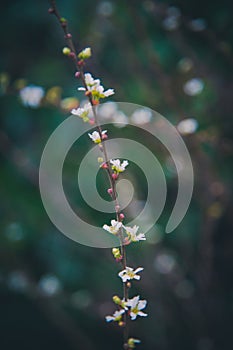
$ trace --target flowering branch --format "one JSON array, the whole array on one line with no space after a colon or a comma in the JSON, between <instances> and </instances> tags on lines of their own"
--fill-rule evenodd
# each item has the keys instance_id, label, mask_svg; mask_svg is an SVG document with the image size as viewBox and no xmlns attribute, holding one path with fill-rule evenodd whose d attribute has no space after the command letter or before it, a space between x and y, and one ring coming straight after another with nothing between
<instances>
[{"instance_id":1,"label":"flowering branch","mask_svg":"<svg viewBox=\"0 0 233 350\"><path fill-rule=\"evenodd\" d=\"M147 239L143 233L137 234L138 226L128 227L123 224L124 217L117 199L116 182L122 172L124 172L129 163L126 159L121 163L119 159L109 159L104 141L108 138L107 131L102 129L98 119L98 115L96 109L102 99L106 98L114 94L114 89L109 89L105 90L101 84L99 79L94 79L90 73L85 73L84 68L86 61L92 56L91 48L87 47L77 54L75 47L73 43L72 36L68 29L68 23L66 19L59 14L55 0L50 0L51 6L48 11L56 16L64 32L66 41L68 46L63 48L63 53L73 60L76 70L75 77L81 80L83 86L78 88L79 91L84 91L88 101L83 108L72 109L71 113L79 117L84 121L96 126L97 131L88 134L91 140L98 145L103 157L98 158L100 165L107 173L110 187L107 191L114 202L115 208L115 219L111 220L111 227L106 224L102 228L119 238L120 248L112 248L113 257L121 264L122 268L118 275L122 279L123 285L123 300L117 296L112 297L114 302L119 308L112 316L106 316L106 322L114 321L118 322L119 326L124 327L124 349L134 349L136 344L141 342L137 339L133 338L129 338L129 318L134 321L137 316L148 316L142 311L146 306L146 300L141 300L138 295L129 300L129 290L131 287L131 279L140 280L140 275L137 274L143 270L142 266L135 269L127 266L126 246L132 242L136 242ZM91 110L94 118L90 117Z\"/></svg>"}]
</instances>

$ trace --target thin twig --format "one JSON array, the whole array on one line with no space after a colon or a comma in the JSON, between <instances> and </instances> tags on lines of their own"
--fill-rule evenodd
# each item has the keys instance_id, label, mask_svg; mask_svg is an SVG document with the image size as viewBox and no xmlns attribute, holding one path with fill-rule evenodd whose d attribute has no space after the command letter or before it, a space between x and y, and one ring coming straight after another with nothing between
<instances>
[{"instance_id":1,"label":"thin twig","mask_svg":"<svg viewBox=\"0 0 233 350\"><path fill-rule=\"evenodd\" d=\"M71 34L68 29L68 23L65 18L61 17L56 5L56 0L50 0L51 7L49 10L50 13L55 15L59 22L64 32L66 41L68 46L71 51L70 56L73 60L76 69L80 74L80 78L82 82L85 89L85 93L91 105L95 123L101 140L100 148L103 153L104 161L107 165L106 169L109 181L110 186L112 190L112 198L114 202L116 219L119 223L121 221L120 214L121 212L119 203L117 198L116 183L112 176L113 172L112 173L111 167L108 156L106 146L104 140L102 136L102 129L98 119L98 116L96 110L96 106L93 102L92 96L89 92L85 79L84 68L84 62L78 60L77 52L74 45ZM124 237L123 232L121 227L118 236L119 238L122 257L122 266L124 270L127 265L126 248L124 242ZM128 317L126 313L124 315L124 343L126 348L129 334L129 330ZM129 288L126 283L123 282L123 288L124 300L128 300L128 292Z\"/></svg>"}]
</instances>

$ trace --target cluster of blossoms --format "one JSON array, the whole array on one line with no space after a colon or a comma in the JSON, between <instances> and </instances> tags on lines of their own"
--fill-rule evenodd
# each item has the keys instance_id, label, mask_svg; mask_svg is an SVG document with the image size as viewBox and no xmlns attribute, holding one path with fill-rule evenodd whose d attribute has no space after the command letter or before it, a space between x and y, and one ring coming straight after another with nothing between
<instances>
[{"instance_id":1,"label":"cluster of blossoms","mask_svg":"<svg viewBox=\"0 0 233 350\"><path fill-rule=\"evenodd\" d=\"M126 226L121 222L119 222L113 219L112 221L111 219L111 226L106 225L106 223L103 227L103 229L104 229L110 233L117 235L121 232L125 232L126 236L124 236L124 244L129 244L132 242L137 242L141 241L146 240L145 234L141 233L137 234L139 227L135 225L132 227Z\"/></svg>"},{"instance_id":2,"label":"cluster of blossoms","mask_svg":"<svg viewBox=\"0 0 233 350\"><path fill-rule=\"evenodd\" d=\"M140 300L140 296L139 295L125 301L124 298L122 301L118 296L114 296L113 299L114 303L120 307L120 310L115 311L113 315L109 316L106 316L106 321L109 322L113 321L117 322L121 326L125 324L122 320L122 316L125 312L126 313L131 317L131 320L135 320L138 316L145 317L148 315L142 311L146 306L148 301L144 300Z\"/></svg>"},{"instance_id":3,"label":"cluster of blossoms","mask_svg":"<svg viewBox=\"0 0 233 350\"><path fill-rule=\"evenodd\" d=\"M139 295L129 299L130 298L124 299L126 298L121 299L117 296L113 296L113 300L116 305L120 308L111 315L106 316L106 321L109 322L113 321L118 323L119 326L124 326L128 316L131 320L135 320L138 316L145 317L148 315L142 311L147 305L147 300L141 300ZM125 246L133 242L137 242L146 240L146 236L142 233L138 233L139 227L135 225L132 227L123 225L122 221L113 220L111 220L111 225L104 224L102 228L114 235L119 236L121 241ZM138 274L145 269L142 267L133 268L125 265L122 252L119 248L113 248L112 253L117 262L122 263L123 268L118 274L124 284L129 288L131 287L131 280L140 280L141 276ZM139 339L129 338L125 348L129 349L133 349L137 343L141 343Z\"/></svg>"},{"instance_id":4,"label":"cluster of blossoms","mask_svg":"<svg viewBox=\"0 0 233 350\"><path fill-rule=\"evenodd\" d=\"M109 89L105 90L101 84L100 79L96 79L89 73L85 73L83 76L84 86L77 89L80 91L84 91L86 96L90 97L89 101L82 107L76 109L72 109L71 112L74 115L78 116L83 119L84 122L88 122L93 123L93 119L90 116L92 109L93 105L98 105L100 100L113 95L114 93L114 89ZM91 48L86 48L77 55L82 65L86 58L87 59L91 57ZM76 77L80 77L80 72L76 72ZM64 49L69 49L64 47L63 52L64 53ZM66 51L67 52L68 56L70 53Z\"/></svg>"},{"instance_id":5,"label":"cluster of blossoms","mask_svg":"<svg viewBox=\"0 0 233 350\"><path fill-rule=\"evenodd\" d=\"M105 91L104 92L104 88L101 84L100 86L100 80L98 79L94 79L90 73L86 73L84 76L85 78L85 82L87 89L84 87L79 87L78 90L81 91L85 91L85 93L86 95L91 94L93 98L94 96L95 101L99 101L99 99L108 97L114 94L114 90L113 89L109 89Z\"/></svg>"},{"instance_id":6,"label":"cluster of blossoms","mask_svg":"<svg viewBox=\"0 0 233 350\"><path fill-rule=\"evenodd\" d=\"M116 181L122 172L124 172L129 164L127 160L113 159L108 160L105 145L101 143L108 138L107 130L102 130L98 123L97 114L95 108L99 101L114 94L114 89L109 89L105 90L101 84L99 79L95 79L90 73L83 73L83 67L75 74L82 80L84 86L77 89L80 91L85 91L85 95L89 101L82 107L76 109L72 109L71 113L82 118L83 121L92 124L96 124L97 129L88 135L93 142L98 145L103 152L105 158L99 157L97 162L101 163L101 168L106 169L110 179L110 187L107 191L115 202L116 214L116 219L111 219L111 225L103 224L103 229L119 238L120 248L112 248L112 254L116 261L122 265L122 269L118 274L122 281L124 288L124 299L117 296L113 296L113 301L119 308L111 315L106 316L106 322L112 321L117 322L119 326L125 327L129 319L134 320L139 316L144 317L148 315L142 311L147 305L147 300L140 300L139 294L130 299L128 296L128 290L130 289L132 280L140 280L141 276L139 274L143 269L143 267L134 268L127 266L126 259L126 246L132 243L146 240L145 234L138 232L139 227L135 225L132 227L123 225L124 215L120 210L116 197ZM85 60L91 57L91 48L87 48L78 53L81 68ZM134 349L137 343L140 343L140 340L133 338L128 338L128 334L124 346L125 349ZM71 55L70 49L64 48L63 53Z\"/></svg>"}]
</instances>

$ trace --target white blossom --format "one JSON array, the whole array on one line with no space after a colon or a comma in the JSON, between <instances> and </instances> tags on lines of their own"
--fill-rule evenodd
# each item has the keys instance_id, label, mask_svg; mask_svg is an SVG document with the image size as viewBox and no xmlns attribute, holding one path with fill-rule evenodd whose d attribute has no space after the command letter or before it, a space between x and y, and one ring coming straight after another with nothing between
<instances>
[{"instance_id":1,"label":"white blossom","mask_svg":"<svg viewBox=\"0 0 233 350\"><path fill-rule=\"evenodd\" d=\"M109 316L111 315L105 317L105 318L107 322L116 321L120 321L122 318L122 314L126 313L125 312L125 311L123 308L122 310L116 311L115 311L113 315Z\"/></svg>"},{"instance_id":2,"label":"white blossom","mask_svg":"<svg viewBox=\"0 0 233 350\"><path fill-rule=\"evenodd\" d=\"M135 320L137 316L140 316L145 317L148 315L140 310L145 308L147 304L147 301L145 300L140 300L140 296L137 296L131 299L128 299L126 304L129 308L130 306L130 314L131 320Z\"/></svg>"},{"instance_id":3,"label":"white blossom","mask_svg":"<svg viewBox=\"0 0 233 350\"><path fill-rule=\"evenodd\" d=\"M140 280L140 276L138 275L137 274L137 273L142 271L145 268L139 267L135 270L133 268L127 267L119 273L118 276L121 277L123 282L127 282L125 281L134 279L139 280Z\"/></svg>"},{"instance_id":4,"label":"white blossom","mask_svg":"<svg viewBox=\"0 0 233 350\"><path fill-rule=\"evenodd\" d=\"M121 163L119 159L114 159L116 160L111 159L110 162L112 165L112 169L118 173L120 173L124 171L125 171L126 166L129 164L128 161L125 160Z\"/></svg>"},{"instance_id":5,"label":"white blossom","mask_svg":"<svg viewBox=\"0 0 233 350\"><path fill-rule=\"evenodd\" d=\"M71 112L74 115L81 117L84 120L82 121L87 121L90 119L88 118L89 112L90 112L92 107L90 103L85 104L83 107L80 107L76 109L72 109Z\"/></svg>"},{"instance_id":6,"label":"white blossom","mask_svg":"<svg viewBox=\"0 0 233 350\"><path fill-rule=\"evenodd\" d=\"M93 142L99 144L97 143L101 143L101 139L100 135L98 131L94 131L92 134L88 133L89 137L91 138ZM103 130L105 131L102 131L102 138L107 132L107 130Z\"/></svg>"},{"instance_id":7,"label":"white blossom","mask_svg":"<svg viewBox=\"0 0 233 350\"><path fill-rule=\"evenodd\" d=\"M105 224L103 227L103 229L113 234L117 234L119 230L122 226L122 223L115 220L111 220L111 226L109 226Z\"/></svg>"},{"instance_id":8,"label":"white blossom","mask_svg":"<svg viewBox=\"0 0 233 350\"><path fill-rule=\"evenodd\" d=\"M100 80L98 79L94 79L90 73L85 73L84 77L85 81L88 91L90 91L93 97L95 97L98 99L108 97L114 94L114 90L113 89L109 89L105 91L104 92L104 88L101 84L100 86ZM84 91L87 90L83 87L79 87L78 90L80 91Z\"/></svg>"},{"instance_id":9,"label":"white blossom","mask_svg":"<svg viewBox=\"0 0 233 350\"><path fill-rule=\"evenodd\" d=\"M132 242L137 242L142 240L146 240L145 234L141 233L140 232L137 236L137 232L139 228L140 227L135 225L132 227L124 226L124 230L125 229L127 234L129 238Z\"/></svg>"},{"instance_id":10,"label":"white blossom","mask_svg":"<svg viewBox=\"0 0 233 350\"><path fill-rule=\"evenodd\" d=\"M99 86L100 84L100 80L98 79L94 79L90 73L85 73L84 77L85 79L85 83L86 81L87 86L91 87L92 86L96 86L94 85Z\"/></svg>"}]
</instances>

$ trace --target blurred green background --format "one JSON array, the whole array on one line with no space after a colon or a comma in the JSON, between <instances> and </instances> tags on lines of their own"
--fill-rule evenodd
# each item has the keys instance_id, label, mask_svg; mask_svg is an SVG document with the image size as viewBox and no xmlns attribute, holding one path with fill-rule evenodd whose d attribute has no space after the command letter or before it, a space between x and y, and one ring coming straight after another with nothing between
<instances>
[{"instance_id":1,"label":"blurred green background","mask_svg":"<svg viewBox=\"0 0 233 350\"><path fill-rule=\"evenodd\" d=\"M61 14L69 20L69 26L78 50L88 46L92 46L93 56L86 68L97 77L102 77L104 86L114 88L116 93L110 101L126 101L147 106L159 112L175 125L183 136L192 158L195 176L195 184L192 202L184 220L172 234L165 234L164 229L177 194L177 179L171 159L154 140L147 140L148 147L154 151L167 175L168 199L165 209L147 242L128 247L130 266L144 266L143 278L133 291L148 300L148 317L133 322L132 335L142 340L141 349L172 350L227 350L233 347L232 325L233 293L232 178L232 73L233 59L232 2L227 0L219 2L194 0L166 1L98 1L57 1ZM121 330L112 324L106 324L104 316L115 310L111 300L113 294L121 294L121 284L117 274L119 268L113 260L110 249L96 249L80 245L63 236L49 220L41 202L38 184L38 169L43 148L52 131L69 115L69 110L82 101L82 94L76 91L79 84L74 77L74 65L61 53L65 43L63 33L54 16L48 15L48 2L19 0L1 3L1 54L0 58L1 112L0 146L1 168L0 292L0 349L75 350L121 349ZM91 146L87 139L72 148L65 169L65 182L70 201L83 210L88 212L76 188L74 166ZM134 174L139 196L146 198L146 185L140 185L142 174L136 170ZM116 131L116 135L131 136L125 127Z\"/></svg>"}]
</instances>

